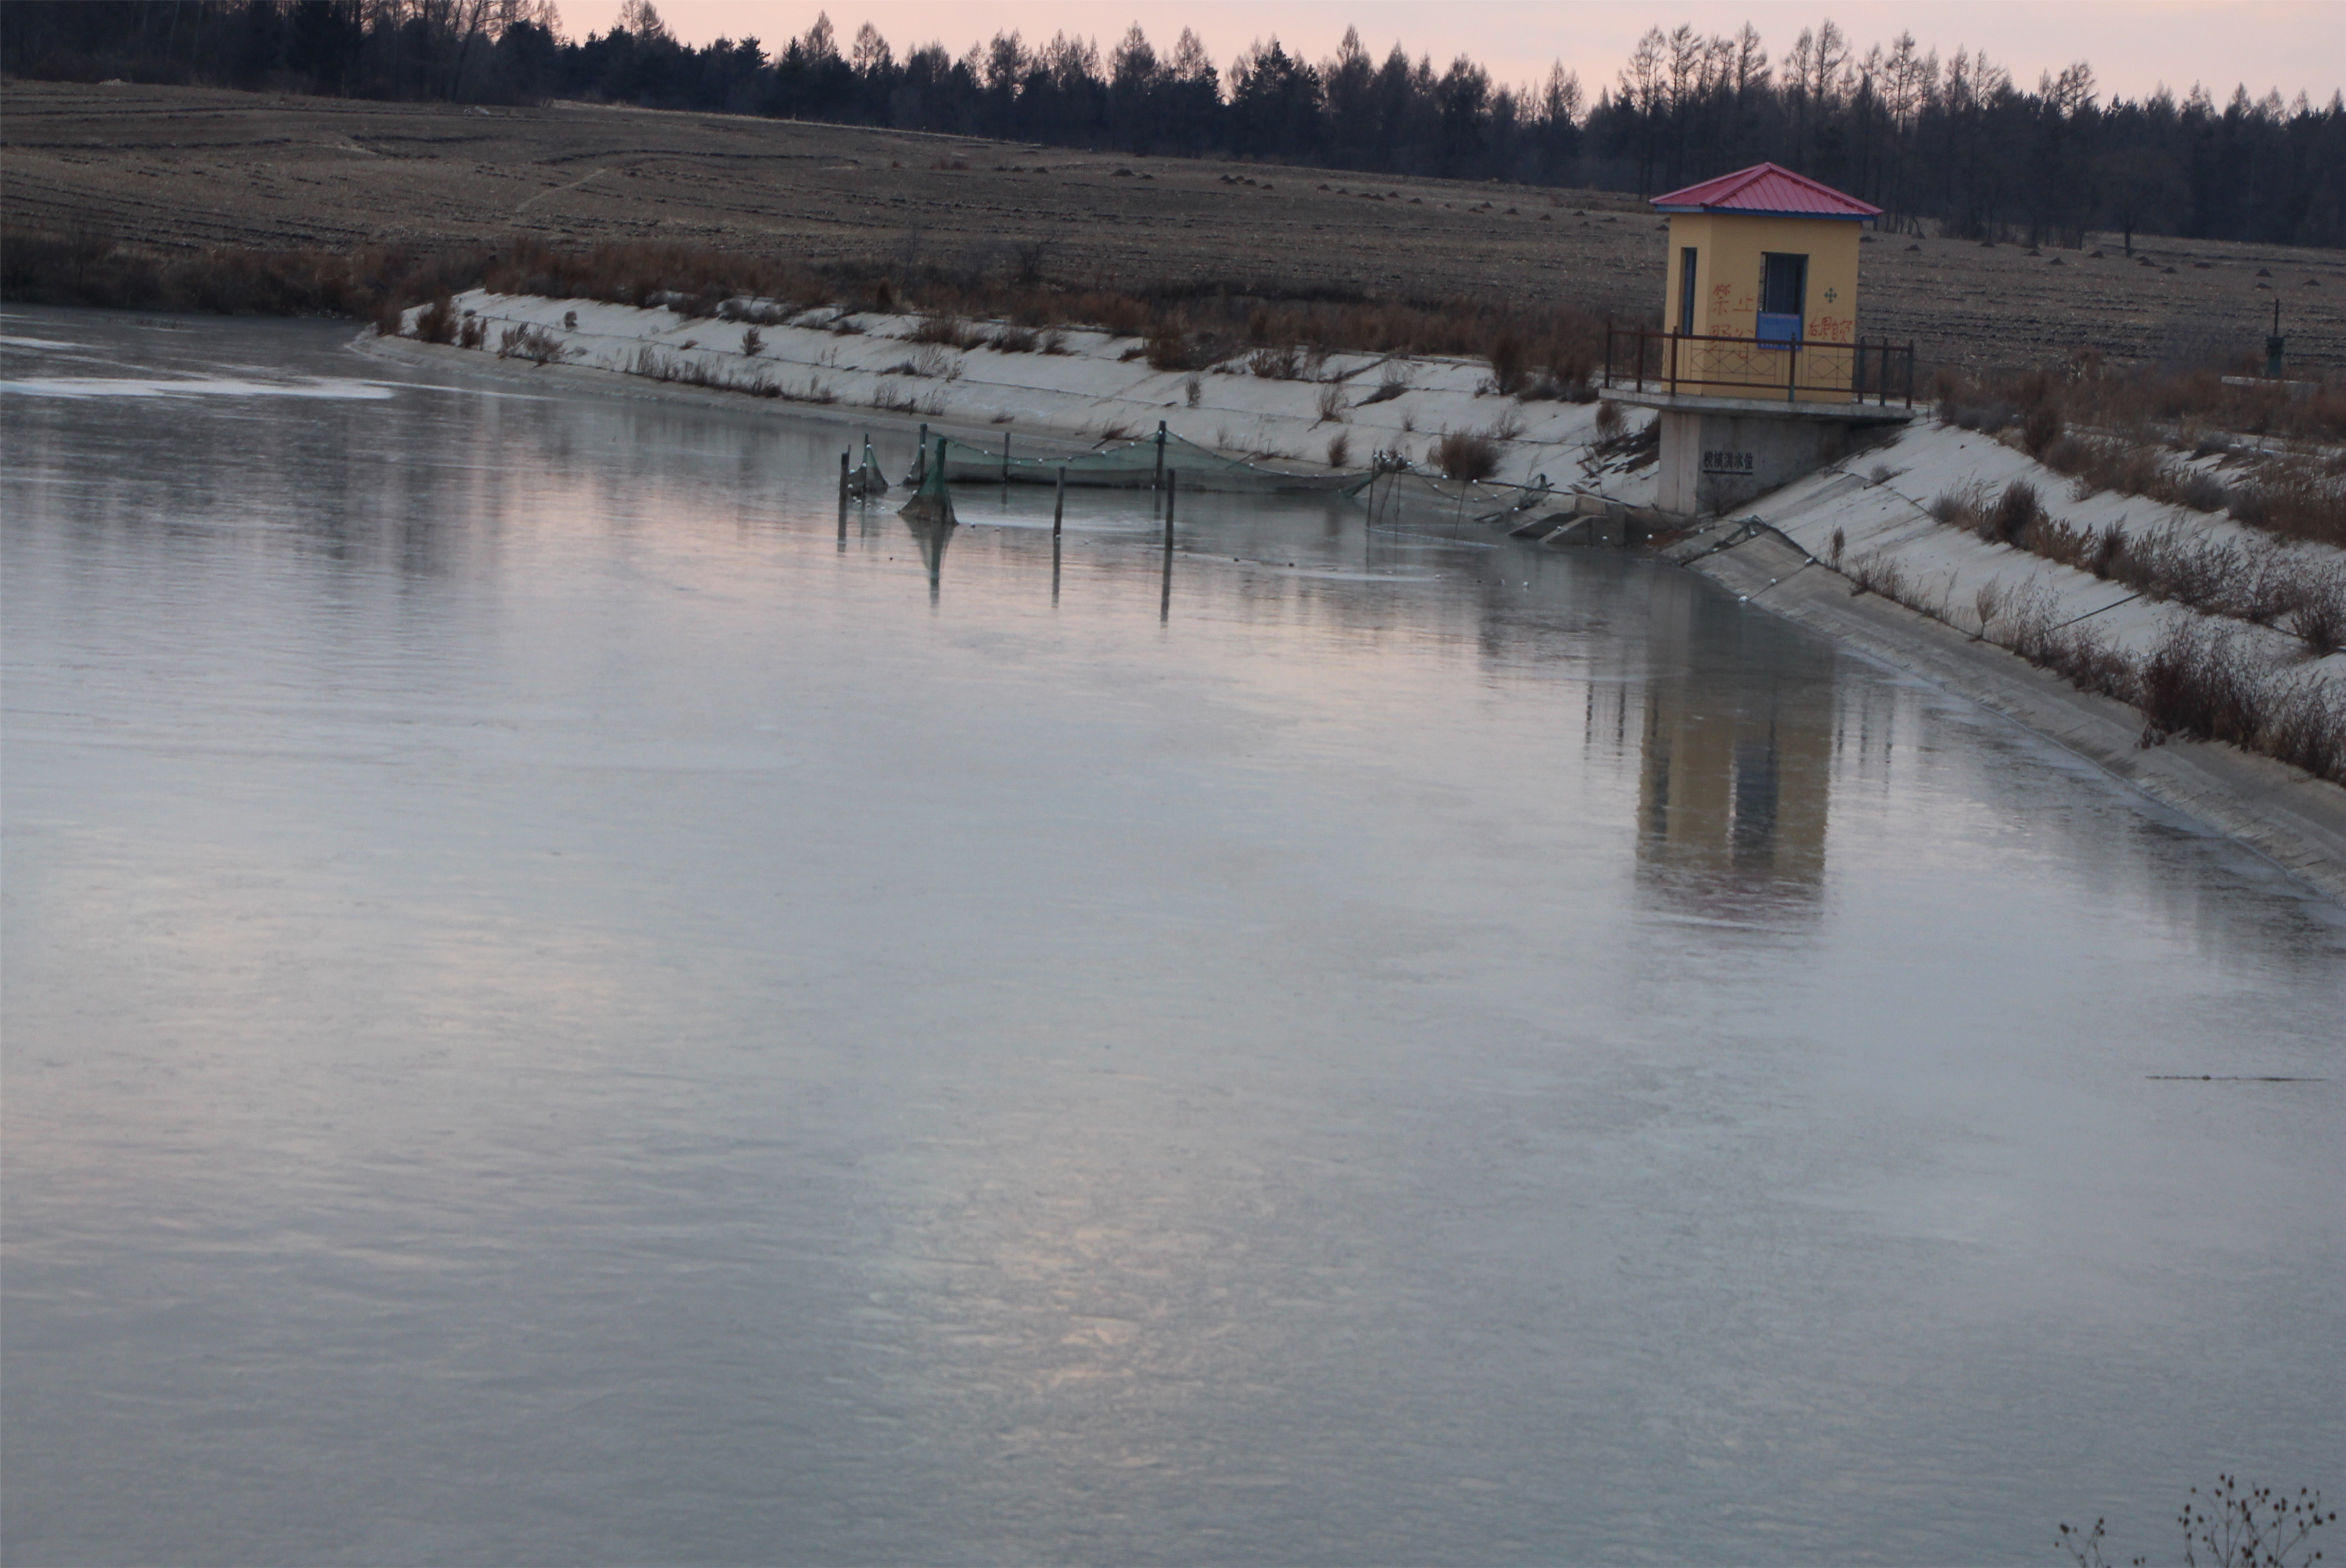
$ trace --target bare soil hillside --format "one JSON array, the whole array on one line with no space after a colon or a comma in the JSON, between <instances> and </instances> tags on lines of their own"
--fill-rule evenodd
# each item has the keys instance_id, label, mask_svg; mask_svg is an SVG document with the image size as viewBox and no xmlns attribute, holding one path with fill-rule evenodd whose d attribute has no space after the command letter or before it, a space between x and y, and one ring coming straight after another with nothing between
<instances>
[{"instance_id":1,"label":"bare soil hillside","mask_svg":"<svg viewBox=\"0 0 2346 1568\"><path fill-rule=\"evenodd\" d=\"M1657 311L1664 276L1662 223L1624 196L1106 154L865 128L568 105L525 110L374 103L177 88L8 82L0 90L0 217L9 228L91 232L159 249L475 242L527 231L556 243L650 238L826 260L899 258L974 267L1028 264L1055 278L1139 289L1160 282L1219 283L1245 292L1490 298L1576 306L1629 320ZM2346 372L2346 252L2153 239L2129 261L2111 235L2068 252L1882 234L1867 244L1862 331L1916 342L1924 361L1974 367L2053 363L2085 347L2121 360L2259 352L2277 300L2297 371Z\"/></svg>"}]
</instances>

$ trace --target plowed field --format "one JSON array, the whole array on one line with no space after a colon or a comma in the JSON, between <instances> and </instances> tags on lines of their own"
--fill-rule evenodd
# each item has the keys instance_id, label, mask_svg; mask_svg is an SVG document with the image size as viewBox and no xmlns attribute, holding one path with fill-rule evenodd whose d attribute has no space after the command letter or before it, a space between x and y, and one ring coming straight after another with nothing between
<instances>
[{"instance_id":1,"label":"plowed field","mask_svg":"<svg viewBox=\"0 0 2346 1568\"><path fill-rule=\"evenodd\" d=\"M1123 285L1200 280L1285 295L1335 290L1424 300L1465 295L1574 304L1628 319L1658 310L1665 244L1660 220L1620 195L1106 154L865 128L566 105L527 110L373 103L160 87L7 83L0 122L0 214L10 227L105 229L124 241L162 249L491 240L523 230L566 244L632 237L801 253L814 260L910 255L962 265L1002 265L1027 247L1046 276ZM2346 371L2346 252L2169 239L2141 241L2128 261L2113 236L2092 236L2085 251L2059 251L1879 234L1867 245L1861 331L1915 341L1924 361L1975 365L2053 363L2088 345L2117 359L2259 351L2277 300L2297 370Z\"/></svg>"}]
</instances>

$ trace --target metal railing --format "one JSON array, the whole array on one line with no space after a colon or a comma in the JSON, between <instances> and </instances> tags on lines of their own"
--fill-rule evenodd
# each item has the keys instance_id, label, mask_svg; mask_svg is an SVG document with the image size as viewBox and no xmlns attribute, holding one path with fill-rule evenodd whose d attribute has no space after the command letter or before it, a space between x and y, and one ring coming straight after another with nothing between
<instances>
[{"instance_id":1,"label":"metal railing","mask_svg":"<svg viewBox=\"0 0 2346 1568\"><path fill-rule=\"evenodd\" d=\"M1809 401L1913 404L1915 374L1915 344L1882 341L1839 343L1677 333L1648 328L1607 325L1604 382L1606 388L1680 395L1729 396Z\"/></svg>"}]
</instances>

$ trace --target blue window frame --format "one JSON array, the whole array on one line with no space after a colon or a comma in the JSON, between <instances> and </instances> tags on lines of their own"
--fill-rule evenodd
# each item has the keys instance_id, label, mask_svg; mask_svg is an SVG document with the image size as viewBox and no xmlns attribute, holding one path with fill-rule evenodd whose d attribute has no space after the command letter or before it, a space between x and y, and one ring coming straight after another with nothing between
<instances>
[{"instance_id":1,"label":"blue window frame","mask_svg":"<svg viewBox=\"0 0 2346 1568\"><path fill-rule=\"evenodd\" d=\"M1763 266L1756 335L1761 342L1798 345L1803 339L1807 254L1762 253Z\"/></svg>"}]
</instances>

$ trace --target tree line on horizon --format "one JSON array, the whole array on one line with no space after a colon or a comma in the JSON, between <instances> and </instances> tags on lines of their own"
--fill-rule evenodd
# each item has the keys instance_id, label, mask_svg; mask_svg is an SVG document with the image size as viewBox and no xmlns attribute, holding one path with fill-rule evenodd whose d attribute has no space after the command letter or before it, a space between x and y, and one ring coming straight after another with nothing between
<instances>
[{"instance_id":1,"label":"tree line on horizon","mask_svg":"<svg viewBox=\"0 0 2346 1568\"><path fill-rule=\"evenodd\" d=\"M1145 155L1232 158L1372 174L1436 176L1654 193L1766 159L1787 165L1884 207L1888 228L2076 245L2088 228L2224 239L2346 247L2346 100L2251 98L2243 86L2221 107L2202 88L2103 101L2084 61L2024 87L1984 55L1960 50L1944 61L1906 34L1862 52L1832 20L1802 33L1779 59L1749 24L1731 36L1653 27L1593 101L1560 62L1535 86L1503 85L1464 54L1442 67L1395 45L1380 59L1350 29L1335 54L1316 63L1260 40L1220 70L1188 29L1161 53L1136 25L1110 49L1063 33L1036 46L1004 32L956 56L934 42L902 56L868 23L842 45L827 16L773 52L754 37L690 46L673 37L650 0L629 0L609 32L566 37L551 0L14 0L0 7L0 64L20 77L180 83L386 99L536 105L557 98L887 127Z\"/></svg>"}]
</instances>

